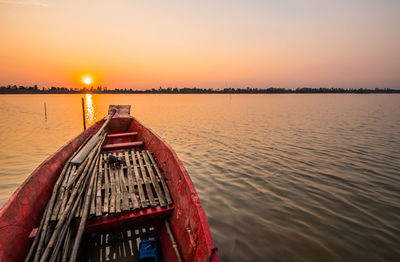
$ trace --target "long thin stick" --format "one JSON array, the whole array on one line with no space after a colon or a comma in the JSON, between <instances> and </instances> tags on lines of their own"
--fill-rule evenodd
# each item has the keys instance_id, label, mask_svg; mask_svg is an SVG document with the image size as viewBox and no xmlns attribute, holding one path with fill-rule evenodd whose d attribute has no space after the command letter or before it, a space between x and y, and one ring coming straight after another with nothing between
<instances>
[{"instance_id":1,"label":"long thin stick","mask_svg":"<svg viewBox=\"0 0 400 262\"><path fill-rule=\"evenodd\" d=\"M64 167L53 189L53 192L50 200L48 204L48 212L46 212L45 220L43 226L42 232L37 232L40 234L36 236L38 237L40 236L40 238L37 250L34 258L34 262L35 262L39 261L39 257L43 246L50 219L53 209L54 204L57 196L58 190L62 180L63 180L68 164L64 166ZM67 164L71 160L73 156L68 160Z\"/></svg>"},{"instance_id":2,"label":"long thin stick","mask_svg":"<svg viewBox=\"0 0 400 262\"><path fill-rule=\"evenodd\" d=\"M56 244L54 248L52 256L50 258L49 262L55 262L56 259L61 255L59 252L61 245L61 244L65 242L65 236L69 229L70 229L70 225L75 213L76 208L77 210L78 205L78 201L76 201L68 217L67 221L64 225L59 236ZM79 198L80 198L84 188L84 185L78 197Z\"/></svg>"},{"instance_id":3,"label":"long thin stick","mask_svg":"<svg viewBox=\"0 0 400 262\"><path fill-rule=\"evenodd\" d=\"M45 262L50 254L50 253L54 246L54 244L63 225L66 219L72 208L72 204L73 202L77 203L76 198L77 194L81 195L83 191L79 192L78 191L86 177L87 180L86 172L83 172L83 175L81 175L76 183L76 186L72 192L67 204L67 205L60 218L55 228L43 254L40 260L41 262ZM93 157L88 165L87 164L88 167L93 165ZM101 145L100 143L96 149L101 149ZM87 170L87 168L84 169Z\"/></svg>"},{"instance_id":4,"label":"long thin stick","mask_svg":"<svg viewBox=\"0 0 400 262\"><path fill-rule=\"evenodd\" d=\"M83 214L81 218L79 226L74 243L70 259L72 262L76 261L77 255L79 249L79 245L82 237L89 211L92 194L95 179L98 167L99 157L99 155L96 160L96 161L93 172L91 174L91 178L88 190L86 196L84 204Z\"/></svg>"},{"instance_id":5,"label":"long thin stick","mask_svg":"<svg viewBox=\"0 0 400 262\"><path fill-rule=\"evenodd\" d=\"M98 146L102 144L105 138L106 133L104 132L103 131L100 135L100 140L99 140L97 145L93 148L89 155L79 167L75 172L75 173L71 179L69 180L69 184L67 185L67 189L70 189L76 180L80 175L82 173L88 172L87 171L87 167L88 167L87 163L92 163L92 161L95 155L98 150ZM90 139L88 143L91 141ZM79 151L77 155L80 153ZM86 147L85 145L84 149ZM72 159L71 162L72 164Z\"/></svg>"},{"instance_id":6,"label":"long thin stick","mask_svg":"<svg viewBox=\"0 0 400 262\"><path fill-rule=\"evenodd\" d=\"M182 262L183 261L180 255L180 253L177 245L175 241L175 239L172 233L170 225L168 221L169 220L165 220L165 225L169 236L172 243L172 245L174 249L178 262Z\"/></svg>"},{"instance_id":7,"label":"long thin stick","mask_svg":"<svg viewBox=\"0 0 400 262\"><path fill-rule=\"evenodd\" d=\"M43 218L41 221L37 232L28 254L25 260L25 262L28 262L31 258L35 249L36 246L39 240L40 236L38 235L42 230L45 221ZM47 212L49 212L49 206L48 204L45 210L44 217L48 216L47 215Z\"/></svg>"},{"instance_id":8,"label":"long thin stick","mask_svg":"<svg viewBox=\"0 0 400 262\"><path fill-rule=\"evenodd\" d=\"M53 208L51 219L56 220L59 210L61 213L63 209L64 208L62 204L64 196L65 188L66 185L68 181L68 179L67 179L70 175L71 170L71 166L70 163L72 158L85 146L87 142L90 138L90 136L89 135L79 147L68 160L64 167L68 167L66 172L64 175L63 181L61 185L59 190L58 195L59 196ZM61 211L60 210L61 207Z\"/></svg>"},{"instance_id":9,"label":"long thin stick","mask_svg":"<svg viewBox=\"0 0 400 262\"><path fill-rule=\"evenodd\" d=\"M84 99L82 96L82 107L83 125L85 131L86 129L86 121L85 110Z\"/></svg>"},{"instance_id":10,"label":"long thin stick","mask_svg":"<svg viewBox=\"0 0 400 262\"><path fill-rule=\"evenodd\" d=\"M111 119L114 115L116 111L117 110L112 110L109 114L105 119L106 119L102 126L97 132L88 142L86 146L72 159L71 163L76 164L81 164L87 157L87 156L96 145L98 144L103 132L108 125Z\"/></svg>"},{"instance_id":11,"label":"long thin stick","mask_svg":"<svg viewBox=\"0 0 400 262\"><path fill-rule=\"evenodd\" d=\"M68 255L70 247L70 244L72 236L72 231L70 226L69 228L66 235L65 242L64 247L63 245L63 250L62 254L61 259L62 262L67 262L68 260Z\"/></svg>"}]
</instances>

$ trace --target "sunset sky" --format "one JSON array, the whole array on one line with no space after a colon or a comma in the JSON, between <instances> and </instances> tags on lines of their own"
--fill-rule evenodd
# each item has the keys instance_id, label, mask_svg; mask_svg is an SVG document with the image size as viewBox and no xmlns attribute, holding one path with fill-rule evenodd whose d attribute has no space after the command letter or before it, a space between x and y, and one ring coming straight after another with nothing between
<instances>
[{"instance_id":1,"label":"sunset sky","mask_svg":"<svg viewBox=\"0 0 400 262\"><path fill-rule=\"evenodd\" d=\"M110 89L117 88L145 89L163 87L235 88L248 86L261 88L270 87L296 88L305 86L316 87L371 88L400 88L400 0L335 0L217 1L155 1L151 0L133 1L47 1L43 0L25 1L0 0L0 86L8 84L50 86L83 87L83 76L93 76L93 86L106 86Z\"/></svg>"}]
</instances>

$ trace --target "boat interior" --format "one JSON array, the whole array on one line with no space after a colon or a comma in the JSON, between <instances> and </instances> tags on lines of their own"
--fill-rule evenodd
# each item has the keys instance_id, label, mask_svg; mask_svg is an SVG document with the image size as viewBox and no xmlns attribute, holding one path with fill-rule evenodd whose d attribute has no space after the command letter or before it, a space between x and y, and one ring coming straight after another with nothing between
<instances>
[{"instance_id":1,"label":"boat interior","mask_svg":"<svg viewBox=\"0 0 400 262\"><path fill-rule=\"evenodd\" d=\"M171 261L174 256L172 242L168 234L166 221L171 214L174 208L166 181L157 164L153 153L145 149L145 143L137 139L138 133L134 131L123 132L117 131L109 132L103 145L102 150L97 181L97 189L93 194L90 209L90 217L87 222L86 228L78 261L138 261L140 243L144 232L155 231L162 249L162 254L169 253L166 257ZM82 208L76 212L76 218L82 214Z\"/></svg>"},{"instance_id":2,"label":"boat interior","mask_svg":"<svg viewBox=\"0 0 400 262\"><path fill-rule=\"evenodd\" d=\"M79 249L77 261L139 261L139 246L146 232L154 232L158 243L158 249L163 261L181 261L180 254L169 224L169 217L175 208L168 187L168 182L157 163L157 159L154 153L148 150L144 141L140 139L140 133L131 126L132 119L129 115L129 110L125 113L122 108L118 108L117 112L107 128L105 138L100 151L97 170L94 179L94 187L91 192L90 205L83 237ZM52 225L56 225L66 207L63 189L70 183L78 167L69 161L65 168L66 174L61 186L61 193L55 202L50 219ZM67 243L72 243L76 232L69 230L66 234L66 240L61 254L68 254L72 247ZM74 210L76 218L82 218L85 204L82 198ZM35 228L29 236L33 239L35 235ZM83 143L81 147L88 143L89 137ZM59 261L63 261L63 255L59 255ZM77 223L80 219L75 219Z\"/></svg>"}]
</instances>

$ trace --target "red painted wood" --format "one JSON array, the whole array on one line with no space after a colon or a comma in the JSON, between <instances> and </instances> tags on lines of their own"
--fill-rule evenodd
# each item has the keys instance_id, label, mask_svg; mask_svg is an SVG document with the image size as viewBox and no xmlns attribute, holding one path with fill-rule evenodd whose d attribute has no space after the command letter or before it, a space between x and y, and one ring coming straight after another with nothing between
<instances>
[{"instance_id":1,"label":"red painted wood","mask_svg":"<svg viewBox=\"0 0 400 262\"><path fill-rule=\"evenodd\" d=\"M33 238L36 236L38 229L39 228L34 228L29 235L28 238L32 239Z\"/></svg>"},{"instance_id":2,"label":"red painted wood","mask_svg":"<svg viewBox=\"0 0 400 262\"><path fill-rule=\"evenodd\" d=\"M102 147L103 150L115 150L127 148L141 147L144 144L143 141L136 141L134 142L117 143L113 144L107 144Z\"/></svg>"},{"instance_id":3,"label":"red painted wood","mask_svg":"<svg viewBox=\"0 0 400 262\"><path fill-rule=\"evenodd\" d=\"M117 133L109 134L107 135L107 139L116 138L126 137L130 137L138 135L138 133L136 132L125 132L123 133Z\"/></svg>"},{"instance_id":4,"label":"red painted wood","mask_svg":"<svg viewBox=\"0 0 400 262\"><path fill-rule=\"evenodd\" d=\"M121 213L117 215L111 215L103 217L96 217L89 220L87 222L85 229L87 232L108 230L113 228L140 223L145 221L149 222L163 218L168 217L173 211L173 206L165 208L158 206L153 208L140 209L125 213Z\"/></svg>"}]
</instances>

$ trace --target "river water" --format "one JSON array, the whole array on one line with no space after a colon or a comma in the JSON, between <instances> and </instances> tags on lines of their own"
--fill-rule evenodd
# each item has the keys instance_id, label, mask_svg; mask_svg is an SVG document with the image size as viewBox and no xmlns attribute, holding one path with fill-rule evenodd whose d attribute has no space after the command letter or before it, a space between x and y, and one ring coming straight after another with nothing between
<instances>
[{"instance_id":1,"label":"river water","mask_svg":"<svg viewBox=\"0 0 400 262\"><path fill-rule=\"evenodd\" d=\"M166 140L174 148L190 174L206 213L222 261L399 261L400 250L400 95L376 94L361 95L343 94L211 95L0 95L0 206L4 204L13 192L44 159L82 131L81 97L86 97L87 123L91 124L105 116L109 104L131 104L131 114ZM44 115L44 102L47 109L47 120Z\"/></svg>"}]
</instances>

